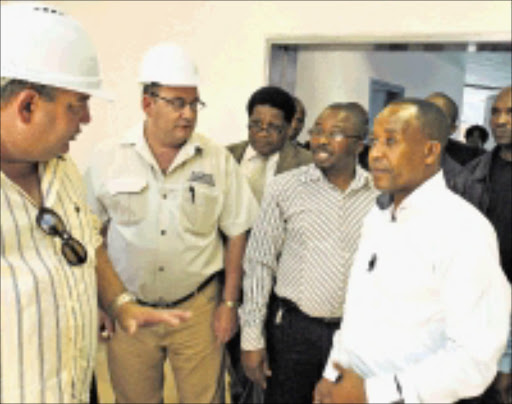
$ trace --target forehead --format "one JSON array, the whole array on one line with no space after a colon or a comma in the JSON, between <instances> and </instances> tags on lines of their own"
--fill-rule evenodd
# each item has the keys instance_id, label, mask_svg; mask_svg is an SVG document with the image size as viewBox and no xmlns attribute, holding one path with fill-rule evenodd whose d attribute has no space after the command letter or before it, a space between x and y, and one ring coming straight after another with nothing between
<instances>
[{"instance_id":1,"label":"forehead","mask_svg":"<svg viewBox=\"0 0 512 404\"><path fill-rule=\"evenodd\" d=\"M198 91L197 87L177 87L165 86L161 86L159 90L159 94L163 96L172 97L193 98L198 96Z\"/></svg>"},{"instance_id":2,"label":"forehead","mask_svg":"<svg viewBox=\"0 0 512 404\"><path fill-rule=\"evenodd\" d=\"M284 120L284 114L281 110L276 108L269 105L256 105L253 109L250 118L255 119L253 118L258 118L262 119L265 118L270 120L279 121Z\"/></svg>"},{"instance_id":3,"label":"forehead","mask_svg":"<svg viewBox=\"0 0 512 404\"><path fill-rule=\"evenodd\" d=\"M86 102L90 99L90 95L83 93L75 91L63 89L58 89L56 95L56 99L59 100L66 101L83 102L81 103Z\"/></svg>"},{"instance_id":4,"label":"forehead","mask_svg":"<svg viewBox=\"0 0 512 404\"><path fill-rule=\"evenodd\" d=\"M352 114L348 112L343 110L331 109L325 109L319 116L316 121L316 124L323 125L333 125L340 126L353 124L355 120Z\"/></svg>"},{"instance_id":5,"label":"forehead","mask_svg":"<svg viewBox=\"0 0 512 404\"><path fill-rule=\"evenodd\" d=\"M404 133L416 123L416 109L414 106L406 105L394 105L384 109L382 112L377 115L374 124L374 131L376 134L380 130L389 133Z\"/></svg>"},{"instance_id":6,"label":"forehead","mask_svg":"<svg viewBox=\"0 0 512 404\"><path fill-rule=\"evenodd\" d=\"M504 91L499 94L496 99L493 105L494 108L510 108L512 104L512 91L508 90L510 91Z\"/></svg>"}]
</instances>

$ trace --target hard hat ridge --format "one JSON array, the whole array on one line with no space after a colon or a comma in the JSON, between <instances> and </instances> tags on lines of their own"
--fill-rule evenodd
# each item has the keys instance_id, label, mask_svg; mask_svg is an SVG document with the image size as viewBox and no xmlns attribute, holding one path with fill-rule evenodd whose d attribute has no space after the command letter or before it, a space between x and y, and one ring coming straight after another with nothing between
<instances>
[{"instance_id":1,"label":"hard hat ridge","mask_svg":"<svg viewBox=\"0 0 512 404\"><path fill-rule=\"evenodd\" d=\"M76 20L53 7L38 2L13 2L1 6L1 76L13 79L19 79L104 97L109 98L101 89L102 80L100 74L99 62L96 51L89 37L83 28Z\"/></svg>"},{"instance_id":2,"label":"hard hat ridge","mask_svg":"<svg viewBox=\"0 0 512 404\"><path fill-rule=\"evenodd\" d=\"M151 48L144 54L140 68L139 78L139 82L146 84L154 82L162 85L182 87L199 87L199 76L197 68L194 62L181 46L170 42L163 42Z\"/></svg>"}]
</instances>

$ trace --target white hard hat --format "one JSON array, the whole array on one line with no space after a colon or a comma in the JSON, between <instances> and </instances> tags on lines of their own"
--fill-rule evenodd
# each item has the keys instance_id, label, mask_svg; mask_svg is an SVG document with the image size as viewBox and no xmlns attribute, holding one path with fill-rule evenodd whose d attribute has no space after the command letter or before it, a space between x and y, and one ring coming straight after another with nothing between
<instances>
[{"instance_id":1,"label":"white hard hat","mask_svg":"<svg viewBox=\"0 0 512 404\"><path fill-rule=\"evenodd\" d=\"M101 81L98 58L94 47L83 27L73 18L48 5L34 2L12 2L1 6L1 77L5 78L25 80L32 82L80 92L105 98L111 98L108 94L101 90Z\"/></svg>"},{"instance_id":2,"label":"white hard hat","mask_svg":"<svg viewBox=\"0 0 512 404\"><path fill-rule=\"evenodd\" d=\"M142 60L139 77L139 82L147 84L153 82L163 85L181 87L199 87L199 77L196 65L182 47L172 43L161 43L149 49L145 54Z\"/></svg>"}]
</instances>

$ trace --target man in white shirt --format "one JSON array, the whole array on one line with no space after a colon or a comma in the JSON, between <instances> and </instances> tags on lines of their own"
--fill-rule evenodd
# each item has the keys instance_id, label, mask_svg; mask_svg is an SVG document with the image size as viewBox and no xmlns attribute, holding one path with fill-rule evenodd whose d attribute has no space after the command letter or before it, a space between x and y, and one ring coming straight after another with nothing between
<instances>
[{"instance_id":1,"label":"man in white shirt","mask_svg":"<svg viewBox=\"0 0 512 404\"><path fill-rule=\"evenodd\" d=\"M117 272L142 305L160 308L175 307L192 311L194 315L186 325L175 329L166 326L150 327L134 338L119 329L108 343L109 368L117 402L163 402L163 365L170 360L180 402L220 402L223 385L223 347L236 330L242 268L242 260L247 232L256 216L258 207L249 187L236 162L226 149L206 136L194 132L199 110L204 104L200 98L198 85L199 79L195 63L179 45L163 42L149 49L142 59L139 81L142 85L142 106L146 119L118 138L109 139L95 149L95 159L86 172L90 203L108 231L108 251ZM222 274L226 280L221 286Z\"/></svg>"},{"instance_id":2,"label":"man in white shirt","mask_svg":"<svg viewBox=\"0 0 512 404\"><path fill-rule=\"evenodd\" d=\"M505 347L510 311L510 287L500 267L496 235L491 225L475 208L447 189L440 168L440 158L449 133L449 126L440 109L424 100L405 99L390 104L376 117L369 161L376 188L392 194L392 204L373 208L365 219L359 246L349 280L343 325L335 335L329 360L324 371L324 377L315 390L314 402L451 402L481 394L496 375L498 360Z\"/></svg>"}]
</instances>

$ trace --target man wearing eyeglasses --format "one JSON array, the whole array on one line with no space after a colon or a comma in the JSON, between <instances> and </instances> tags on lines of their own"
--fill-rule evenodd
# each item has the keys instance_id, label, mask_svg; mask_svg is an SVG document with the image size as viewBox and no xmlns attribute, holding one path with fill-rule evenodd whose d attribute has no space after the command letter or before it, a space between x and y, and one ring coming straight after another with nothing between
<instances>
[{"instance_id":1,"label":"man wearing eyeglasses","mask_svg":"<svg viewBox=\"0 0 512 404\"><path fill-rule=\"evenodd\" d=\"M248 131L248 140L228 146L229 150L240 164L242 169L248 180L252 190L257 199L261 201L264 189L270 180L276 175L297 167L311 163L312 159L310 152L299 147L289 141L290 126L296 111L294 98L280 87L267 86L259 89L252 94L247 105L247 111L249 116Z\"/></svg>"},{"instance_id":2,"label":"man wearing eyeglasses","mask_svg":"<svg viewBox=\"0 0 512 404\"><path fill-rule=\"evenodd\" d=\"M146 119L120 137L108 140L97 148L94 161L86 172L90 203L105 225L108 236L108 251L117 272L142 305L159 308L173 307L193 311L193 317L187 324L174 330L164 325L148 328L134 338L121 330L115 332L108 344L108 357L111 379L117 402L138 402L157 403L163 401L163 364L169 359L173 371L179 402L220 402L224 383L222 362L223 346L236 330L241 277L241 260L245 248L246 234L256 216L258 207L249 187L233 157L222 147L203 135L194 132L199 110L205 104L200 100L197 68L192 60L181 47L171 43L163 43L150 48L142 59L139 81L142 85L142 106ZM222 289L220 279L225 278Z\"/></svg>"},{"instance_id":3,"label":"man wearing eyeglasses","mask_svg":"<svg viewBox=\"0 0 512 404\"><path fill-rule=\"evenodd\" d=\"M358 242L362 220L375 201L376 193L368 174L357 165L357 156L367 129L367 112L357 103L337 103L329 106L320 114L309 132L314 163L276 176L270 183L263 198L260 214L251 232L244 260L244 293L241 311L241 333L242 361L248 376L265 389L265 403L311 403L313 391L327 359L333 334L341 322L348 271Z\"/></svg>"},{"instance_id":4,"label":"man wearing eyeglasses","mask_svg":"<svg viewBox=\"0 0 512 404\"><path fill-rule=\"evenodd\" d=\"M127 333L134 333L140 326L162 322L174 326L187 319L191 313L175 310L159 311L135 304L118 278L102 245L98 220L87 206L82 179L76 167L67 154L70 142L91 119L88 104L90 96L103 96L96 52L85 31L77 21L54 8L38 3L14 2L1 6L1 22L0 165L1 247L0 251L1 285L0 402L81 403L89 401L90 384L96 356L98 301Z\"/></svg>"},{"instance_id":5,"label":"man wearing eyeglasses","mask_svg":"<svg viewBox=\"0 0 512 404\"><path fill-rule=\"evenodd\" d=\"M260 201L267 184L274 176L292 169L312 163L311 153L301 148L295 143L291 141L291 134L297 114L296 108L297 104L292 96L282 89L274 86L266 86L258 89L250 97L247 104L247 111L249 119L248 128L248 140L228 146L229 150L240 164L243 172L248 180L254 195ZM233 402L241 402L242 398L247 402L262 402L262 391L247 379L240 362L240 336L238 332L228 344L228 350L230 354L230 379L231 395Z\"/></svg>"}]
</instances>

